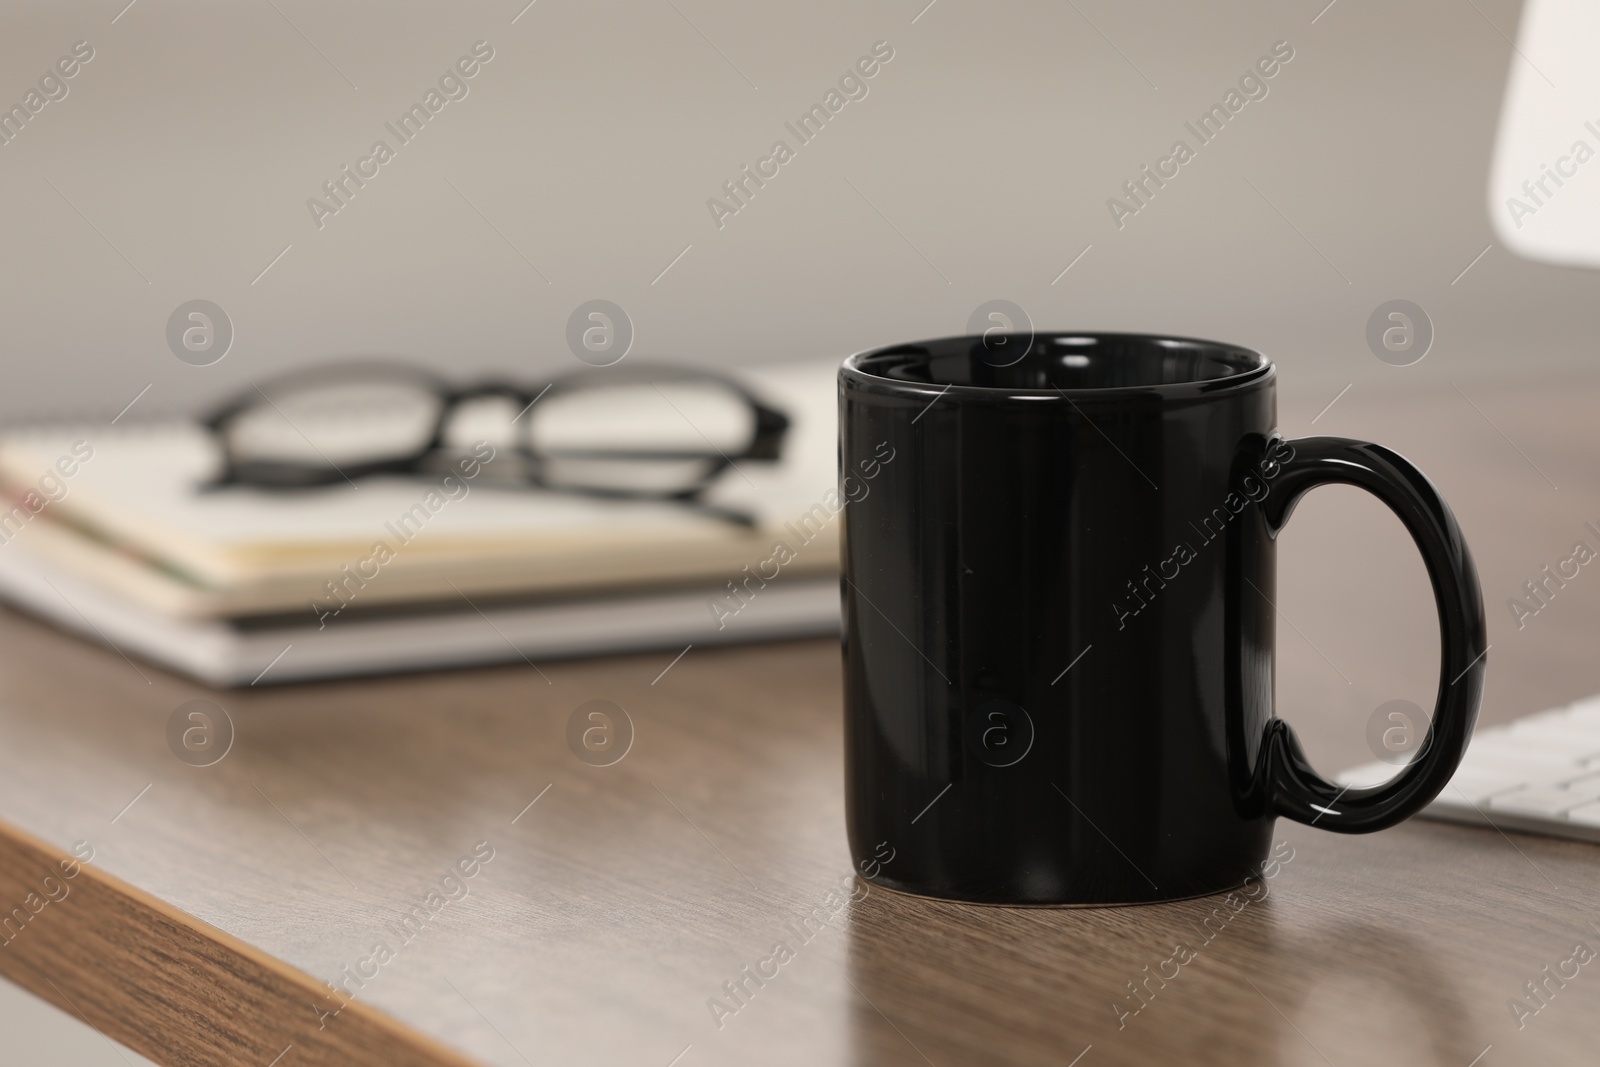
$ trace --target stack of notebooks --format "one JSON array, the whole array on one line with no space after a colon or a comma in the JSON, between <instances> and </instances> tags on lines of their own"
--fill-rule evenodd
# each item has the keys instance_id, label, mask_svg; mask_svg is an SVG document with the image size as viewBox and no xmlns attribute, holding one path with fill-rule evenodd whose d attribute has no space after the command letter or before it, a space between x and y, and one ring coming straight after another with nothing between
<instances>
[{"instance_id":1,"label":"stack of notebooks","mask_svg":"<svg viewBox=\"0 0 1600 1067\"><path fill-rule=\"evenodd\" d=\"M219 469L218 447L204 430L190 423L42 427L9 432L0 445L0 598L69 630L220 687L277 683L324 677L753 640L835 631L839 620L834 363L764 369L743 375L753 389L792 419L780 463L745 463L721 476L714 499L757 516L753 531L673 504L604 500L456 480L447 493L436 478L385 478L288 494L236 488L208 493L198 491Z\"/></svg>"}]
</instances>

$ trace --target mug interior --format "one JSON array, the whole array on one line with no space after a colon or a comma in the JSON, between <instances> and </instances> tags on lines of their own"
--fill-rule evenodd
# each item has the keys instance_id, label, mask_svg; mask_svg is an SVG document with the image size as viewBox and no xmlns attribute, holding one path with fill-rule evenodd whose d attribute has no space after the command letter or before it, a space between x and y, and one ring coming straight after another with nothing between
<instances>
[{"instance_id":1,"label":"mug interior","mask_svg":"<svg viewBox=\"0 0 1600 1067\"><path fill-rule=\"evenodd\" d=\"M1048 333L1029 337L1018 334L1002 337L964 336L901 345L855 355L846 364L865 374L892 380L926 385L1021 390L1070 390L1143 389L1180 386L1223 387L1251 380L1270 372L1271 362L1257 351L1210 341L1131 334Z\"/></svg>"}]
</instances>

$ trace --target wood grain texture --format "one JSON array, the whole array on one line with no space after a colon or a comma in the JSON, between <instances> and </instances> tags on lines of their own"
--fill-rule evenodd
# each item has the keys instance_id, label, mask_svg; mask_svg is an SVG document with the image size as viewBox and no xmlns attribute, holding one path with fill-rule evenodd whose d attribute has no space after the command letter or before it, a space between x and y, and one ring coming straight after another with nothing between
<instances>
[{"instance_id":1,"label":"wood grain texture","mask_svg":"<svg viewBox=\"0 0 1600 1067\"><path fill-rule=\"evenodd\" d=\"M1600 1038L1600 960L1585 966L1520 1027L1506 1004L1583 942L1600 949L1600 851L1590 845L1420 821L1360 838L1280 822L1278 836L1293 852L1260 901L1235 908L1220 898L1106 911L979 908L902 897L852 884L843 833L838 646L825 640L719 650L650 655L216 694L7 614L0 618L0 909L19 901L58 853L81 839L96 849L65 902L48 905L0 955L0 973L67 1008L47 977L100 1028L163 1064L266 1064L292 1039L282 1065L343 1062L642 1065L769 1064L1144 1064L1155 1063L1390 1064L1591 1064ZM1449 389L1371 399L1352 392L1309 430L1378 439L1417 461L1455 505L1480 566L1492 640L1483 722L1498 722L1600 690L1600 572L1586 570L1519 631L1504 602L1600 518L1590 420L1600 388L1574 387L1465 397ZM1288 526L1280 556L1279 702L1327 773L1368 759L1367 718L1387 698L1428 703L1437 672L1434 622L1420 563L1394 520L1354 492L1328 488L1306 499ZM213 768L190 768L171 755L164 732L174 707L200 696L224 705L237 728L233 750ZM566 745L568 717L595 698L620 704L636 728L631 750L612 767L587 766ZM322 1030L302 993L361 964L409 910L429 917ZM494 850L454 901L428 910L446 872L482 842ZM1127 986L1165 969L1180 941L1195 953L1173 978L1150 980L1140 1012ZM744 977L782 942L791 952L762 986ZM1304 434L1319 405L1283 413L1286 435ZM348 1045L298 1044L308 1031ZM742 1003L729 1001L724 983L743 981Z\"/></svg>"},{"instance_id":2,"label":"wood grain texture","mask_svg":"<svg viewBox=\"0 0 1600 1067\"><path fill-rule=\"evenodd\" d=\"M0 899L15 903L5 920L0 973L103 1033L150 1057L172 1064L263 1063L288 1061L302 1064L439 1065L470 1067L470 1061L363 1004L329 1004L339 1015L320 1020L309 1007L330 1000L317 981L259 950L102 871L94 866L92 847L64 853L8 825L0 824Z\"/></svg>"}]
</instances>

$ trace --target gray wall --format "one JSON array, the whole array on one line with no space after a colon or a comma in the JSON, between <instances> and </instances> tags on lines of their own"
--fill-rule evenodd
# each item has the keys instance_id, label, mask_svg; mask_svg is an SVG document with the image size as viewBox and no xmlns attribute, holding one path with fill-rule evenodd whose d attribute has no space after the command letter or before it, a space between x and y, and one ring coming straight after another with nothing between
<instances>
[{"instance_id":1,"label":"gray wall","mask_svg":"<svg viewBox=\"0 0 1600 1067\"><path fill-rule=\"evenodd\" d=\"M403 353L455 371L541 374L578 365L565 344L566 319L582 301L604 297L627 309L637 334L630 359L669 355L731 365L847 352L883 342L960 331L981 301L1015 301L1042 327L1146 329L1225 338L1265 349L1283 365L1285 389L1322 392L1502 375L1559 374L1587 366L1599 277L1520 261L1496 246L1454 286L1451 280L1490 243L1485 177L1519 5L1510 1L1420 0L1402 5L1339 0L1312 24L1326 0L1192 4L934 2L768 4L689 0L586 3L517 0L472 4L258 2L221 5L172 0L10 4L0 20L0 103L17 98L78 40L95 55L0 153L4 375L0 419L78 412L108 417L151 383L129 418L185 410L285 368L351 353ZM1296 54L1226 129L1119 231L1105 201L1173 141L1279 39ZM479 39L495 57L320 230L305 203L345 164L354 165L402 112ZM789 132L785 129L880 39L895 58L722 229L705 201ZM1380 364L1362 337L1370 311L1395 296L1422 304L1438 330L1428 359L1405 369ZM186 366L167 349L166 321L177 305L200 297L224 307L237 332L228 356L211 367Z\"/></svg>"}]
</instances>

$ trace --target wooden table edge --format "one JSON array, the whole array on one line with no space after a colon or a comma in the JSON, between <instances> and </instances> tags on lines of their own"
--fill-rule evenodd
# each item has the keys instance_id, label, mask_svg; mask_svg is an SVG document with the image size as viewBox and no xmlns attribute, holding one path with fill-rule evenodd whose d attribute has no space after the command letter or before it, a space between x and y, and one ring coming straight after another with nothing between
<instances>
[{"instance_id":1,"label":"wooden table edge","mask_svg":"<svg viewBox=\"0 0 1600 1067\"><path fill-rule=\"evenodd\" d=\"M276 1064L292 1047L294 1067L353 1065L421 1067L481 1067L476 1063L361 1001L337 998L324 982L102 870L89 859L59 849L4 821L0 821L0 975L158 1063L188 1065Z\"/></svg>"}]
</instances>

